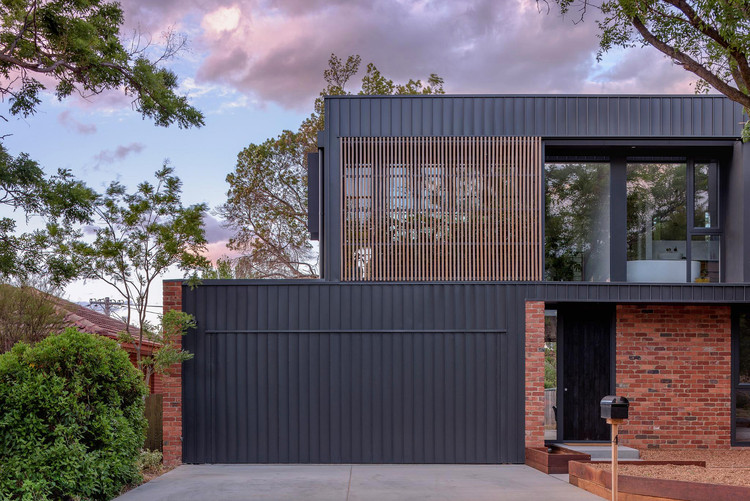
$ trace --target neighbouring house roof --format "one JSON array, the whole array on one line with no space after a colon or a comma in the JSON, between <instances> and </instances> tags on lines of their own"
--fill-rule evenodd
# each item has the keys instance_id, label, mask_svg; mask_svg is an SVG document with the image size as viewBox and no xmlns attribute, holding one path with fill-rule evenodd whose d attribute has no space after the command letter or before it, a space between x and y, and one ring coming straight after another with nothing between
<instances>
[{"instance_id":1,"label":"neighbouring house roof","mask_svg":"<svg viewBox=\"0 0 750 501\"><path fill-rule=\"evenodd\" d=\"M66 325L76 328L84 332L105 336L116 340L129 352L135 351L135 347L130 344L119 341L119 334L126 330L126 323L116 318L110 317L104 314L75 303L59 298L54 298L58 308L64 315L64 321ZM142 343L142 354L147 355L151 353L154 347L158 346L158 344L144 339ZM138 328L131 325L130 331L134 336L137 335Z\"/></svg>"}]
</instances>

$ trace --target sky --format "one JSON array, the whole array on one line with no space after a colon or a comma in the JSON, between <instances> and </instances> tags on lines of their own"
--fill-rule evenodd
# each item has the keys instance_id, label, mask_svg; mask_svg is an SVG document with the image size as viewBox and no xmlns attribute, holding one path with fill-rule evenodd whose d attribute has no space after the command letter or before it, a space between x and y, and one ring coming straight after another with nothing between
<instances>
[{"instance_id":1,"label":"sky","mask_svg":"<svg viewBox=\"0 0 750 501\"><path fill-rule=\"evenodd\" d=\"M158 127L133 110L129 98L115 91L85 99L75 96L60 102L48 94L35 115L24 119L12 117L6 125L4 145L14 155L25 151L50 173L64 167L99 192L115 179L132 189L141 181L153 179L153 173L169 160L183 182L183 201L188 204L205 202L213 209L225 200L227 174L233 171L238 153L248 145L277 135L284 129L295 130L312 111L313 100L324 86L323 71L332 52L344 59L353 53L361 56L363 69L370 61L395 82L427 77L433 72L444 78L446 93L533 93L692 93L694 77L649 47L608 53L597 62L597 28L591 16L578 23L576 14L564 18L531 0L242 0L123 0L123 36L128 39L136 31L157 43L161 34L170 28L187 36L190 46L169 64L179 77L180 92L205 114L205 127L186 130ZM225 245L232 234L213 213L205 219L211 259L227 253ZM76 302L117 293L103 283L77 281L65 288L65 297ZM149 302L156 308L161 305L160 283ZM179 271L166 276L180 279Z\"/></svg>"}]
</instances>

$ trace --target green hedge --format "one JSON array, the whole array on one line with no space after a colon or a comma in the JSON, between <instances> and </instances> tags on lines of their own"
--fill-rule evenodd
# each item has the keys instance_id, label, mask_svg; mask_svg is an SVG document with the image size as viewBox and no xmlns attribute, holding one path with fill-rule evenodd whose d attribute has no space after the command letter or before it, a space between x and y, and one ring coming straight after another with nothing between
<instances>
[{"instance_id":1,"label":"green hedge","mask_svg":"<svg viewBox=\"0 0 750 501\"><path fill-rule=\"evenodd\" d=\"M140 481L139 451L144 441L146 425L143 398L147 392L141 375L130 362L127 353L112 340L68 329L62 333L49 337L32 346L19 343L11 351L0 356L0 499L110 499L118 495L123 485Z\"/></svg>"}]
</instances>

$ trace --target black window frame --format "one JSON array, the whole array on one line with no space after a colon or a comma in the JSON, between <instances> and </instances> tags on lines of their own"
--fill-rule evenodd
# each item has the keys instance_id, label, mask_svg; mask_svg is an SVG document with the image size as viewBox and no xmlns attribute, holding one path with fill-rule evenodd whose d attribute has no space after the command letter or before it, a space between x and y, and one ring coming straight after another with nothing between
<instances>
[{"instance_id":1,"label":"black window frame","mask_svg":"<svg viewBox=\"0 0 750 501\"><path fill-rule=\"evenodd\" d=\"M644 145L604 147L571 142L567 144L563 141L546 141L543 145L543 159L541 169L545 171L547 163L586 162L609 162L610 169L610 283L628 283L626 270L627 262L627 164L632 163L686 163L686 209L687 223L685 269L685 284L699 285L691 275L692 242L693 236L717 236L719 240L719 283L725 283L725 268L724 257L725 247L724 228L722 172L727 161L727 154L717 149L711 148L707 151L694 145L674 146ZM695 164L715 164L717 168L717 188L716 192L717 224L709 228L695 227ZM546 270L546 234L543 230L543 254L542 269ZM542 197L546 190L546 177L542 175ZM546 210L542 215L542 227L546 229Z\"/></svg>"}]
</instances>

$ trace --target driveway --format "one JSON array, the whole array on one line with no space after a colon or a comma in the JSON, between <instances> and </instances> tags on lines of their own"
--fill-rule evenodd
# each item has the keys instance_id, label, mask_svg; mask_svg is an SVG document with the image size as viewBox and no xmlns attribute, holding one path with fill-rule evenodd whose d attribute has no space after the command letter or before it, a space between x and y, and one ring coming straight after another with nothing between
<instances>
[{"instance_id":1,"label":"driveway","mask_svg":"<svg viewBox=\"0 0 750 501\"><path fill-rule=\"evenodd\" d=\"M523 465L183 465L117 498L121 501L263 500L284 501L335 501L448 500L497 501L510 500L579 501L602 499L560 480Z\"/></svg>"}]
</instances>

